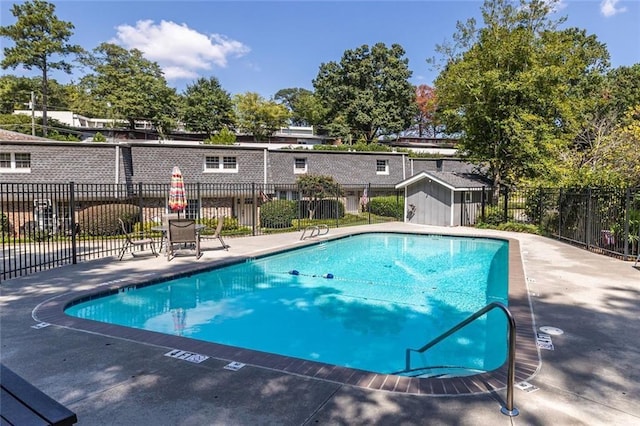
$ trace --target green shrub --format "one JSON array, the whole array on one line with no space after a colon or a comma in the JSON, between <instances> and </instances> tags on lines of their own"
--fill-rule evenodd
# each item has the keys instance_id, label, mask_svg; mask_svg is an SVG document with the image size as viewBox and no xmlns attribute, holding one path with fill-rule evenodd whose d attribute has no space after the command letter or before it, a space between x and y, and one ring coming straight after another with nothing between
<instances>
[{"instance_id":1,"label":"green shrub","mask_svg":"<svg viewBox=\"0 0 640 426\"><path fill-rule=\"evenodd\" d=\"M121 228L118 219L123 221L128 232L134 229L134 226L140 219L138 206L129 204L110 204L106 205L98 205L89 207L83 210L79 216L78 221L79 226L82 233L93 236L105 236L122 234Z\"/></svg>"},{"instance_id":2,"label":"green shrub","mask_svg":"<svg viewBox=\"0 0 640 426\"><path fill-rule=\"evenodd\" d=\"M542 223L544 217L546 213L557 205L558 191L553 189L533 188L526 193L526 202L524 207L527 218L534 223Z\"/></svg>"},{"instance_id":3,"label":"green shrub","mask_svg":"<svg viewBox=\"0 0 640 426\"><path fill-rule=\"evenodd\" d=\"M483 229L494 229L503 231L507 231L525 233L535 234L540 235L541 233L540 228L535 225L516 222L506 222L494 225L486 223L481 222L476 225L476 228Z\"/></svg>"},{"instance_id":4,"label":"green shrub","mask_svg":"<svg viewBox=\"0 0 640 426\"><path fill-rule=\"evenodd\" d=\"M6 214L2 213L0 215L0 230L3 234L8 233L10 229L10 225L9 220Z\"/></svg>"},{"instance_id":5,"label":"green shrub","mask_svg":"<svg viewBox=\"0 0 640 426\"><path fill-rule=\"evenodd\" d=\"M274 200L263 204L260 208L260 222L262 227L279 229L282 228L288 228L292 226L293 220L297 218L297 204L295 201L283 200Z\"/></svg>"},{"instance_id":6,"label":"green shrub","mask_svg":"<svg viewBox=\"0 0 640 426\"><path fill-rule=\"evenodd\" d=\"M536 234L540 234L539 228L535 225L516 222L506 222L498 225L497 229L505 231L519 232L524 233Z\"/></svg>"},{"instance_id":7,"label":"green shrub","mask_svg":"<svg viewBox=\"0 0 640 426\"><path fill-rule=\"evenodd\" d=\"M398 219L402 218L404 207L404 197L388 196L382 197L374 197L370 199L368 206L371 213L379 216L388 217L392 217Z\"/></svg>"},{"instance_id":8,"label":"green shrub","mask_svg":"<svg viewBox=\"0 0 640 426\"><path fill-rule=\"evenodd\" d=\"M222 231L222 235L242 235L250 233L251 229L247 227L241 226L238 219L234 217L228 217L228 216L224 218L224 223ZM203 218L198 221L207 227L202 233L204 235L213 235L218 224L219 219L214 217L215 218Z\"/></svg>"},{"instance_id":9,"label":"green shrub","mask_svg":"<svg viewBox=\"0 0 640 426\"><path fill-rule=\"evenodd\" d=\"M236 141L236 134L227 128L225 127L217 133L210 136L203 141L204 144L231 145L233 145Z\"/></svg>"},{"instance_id":10,"label":"green shrub","mask_svg":"<svg viewBox=\"0 0 640 426\"><path fill-rule=\"evenodd\" d=\"M46 136L50 139L51 139L59 141L78 142L81 140L76 136L75 135L70 133L66 134L59 133L55 131L53 131Z\"/></svg>"},{"instance_id":11,"label":"green shrub","mask_svg":"<svg viewBox=\"0 0 640 426\"><path fill-rule=\"evenodd\" d=\"M107 140L105 136L102 133L98 132L94 135L93 140L93 142L106 142Z\"/></svg>"},{"instance_id":12,"label":"green shrub","mask_svg":"<svg viewBox=\"0 0 640 426\"><path fill-rule=\"evenodd\" d=\"M559 224L559 215L557 211L550 211L546 212L542 218L539 227L546 233L552 233L557 232Z\"/></svg>"},{"instance_id":13,"label":"green shrub","mask_svg":"<svg viewBox=\"0 0 640 426\"><path fill-rule=\"evenodd\" d=\"M485 207L485 217L482 221L482 214L481 209L478 210L477 217L477 223L484 223L490 225L498 225L505 222L504 212L504 208L498 205L490 205ZM512 220L514 218L509 214L506 221Z\"/></svg>"}]
</instances>

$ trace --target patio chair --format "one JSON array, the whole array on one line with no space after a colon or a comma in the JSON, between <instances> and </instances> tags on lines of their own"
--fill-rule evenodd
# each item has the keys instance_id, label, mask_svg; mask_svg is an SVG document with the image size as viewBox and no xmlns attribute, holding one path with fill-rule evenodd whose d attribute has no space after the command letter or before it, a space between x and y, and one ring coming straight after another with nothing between
<instances>
[{"instance_id":1,"label":"patio chair","mask_svg":"<svg viewBox=\"0 0 640 426\"><path fill-rule=\"evenodd\" d=\"M203 234L201 235L201 239L218 239L224 249L228 251L228 247L225 243L221 235L222 229L224 225L224 221L225 217L223 216L218 218L218 222L214 234Z\"/></svg>"},{"instance_id":2,"label":"patio chair","mask_svg":"<svg viewBox=\"0 0 640 426\"><path fill-rule=\"evenodd\" d=\"M180 214L176 213L170 213L163 215L163 216L161 220L163 229L160 244L159 252L162 252L163 249L165 249L167 236L168 226L168 224L169 220L178 219Z\"/></svg>"},{"instance_id":3,"label":"patio chair","mask_svg":"<svg viewBox=\"0 0 640 426\"><path fill-rule=\"evenodd\" d=\"M175 256L175 246L190 243L195 244L195 249L196 259L200 258L201 254L200 245L200 237L198 232L197 232L195 220L187 219L168 219L167 242L166 248L167 256L167 261L171 260L172 256Z\"/></svg>"},{"instance_id":4,"label":"patio chair","mask_svg":"<svg viewBox=\"0 0 640 426\"><path fill-rule=\"evenodd\" d=\"M124 223L121 219L118 219L122 231L125 236L125 243L120 252L119 260L122 260L123 257L128 248L133 256L133 248L140 247L144 250L144 245L149 245L153 254L157 257L158 253L155 248L155 243L153 239L154 238L146 237L144 232L130 233L128 232Z\"/></svg>"}]
</instances>

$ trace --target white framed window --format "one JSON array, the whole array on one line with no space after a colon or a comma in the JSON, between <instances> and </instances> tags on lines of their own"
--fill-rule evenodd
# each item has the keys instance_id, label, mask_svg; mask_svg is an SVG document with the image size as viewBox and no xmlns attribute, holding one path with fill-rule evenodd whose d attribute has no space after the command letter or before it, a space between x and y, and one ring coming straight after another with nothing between
<instances>
[{"instance_id":1,"label":"white framed window","mask_svg":"<svg viewBox=\"0 0 640 426\"><path fill-rule=\"evenodd\" d=\"M31 153L4 153L0 153L0 171L7 173L30 173L31 161Z\"/></svg>"},{"instance_id":2,"label":"white framed window","mask_svg":"<svg viewBox=\"0 0 640 426\"><path fill-rule=\"evenodd\" d=\"M389 165L388 160L376 160L376 174L379 175L388 175L389 173Z\"/></svg>"},{"instance_id":3,"label":"white framed window","mask_svg":"<svg viewBox=\"0 0 640 426\"><path fill-rule=\"evenodd\" d=\"M211 169L219 169L220 167L220 158L216 156L214 157L210 156L206 156L208 157L205 157L205 171Z\"/></svg>"},{"instance_id":4,"label":"white framed window","mask_svg":"<svg viewBox=\"0 0 640 426\"><path fill-rule=\"evenodd\" d=\"M237 160L235 156L224 156L223 159L223 169L227 170L234 169L232 170L237 170Z\"/></svg>"},{"instance_id":5,"label":"white framed window","mask_svg":"<svg viewBox=\"0 0 640 426\"><path fill-rule=\"evenodd\" d=\"M206 156L204 162L204 173L238 173L238 168L237 157L233 156Z\"/></svg>"},{"instance_id":6,"label":"white framed window","mask_svg":"<svg viewBox=\"0 0 640 426\"><path fill-rule=\"evenodd\" d=\"M307 173L308 170L307 165L307 159L305 158L294 158L294 174L303 174Z\"/></svg>"}]
</instances>

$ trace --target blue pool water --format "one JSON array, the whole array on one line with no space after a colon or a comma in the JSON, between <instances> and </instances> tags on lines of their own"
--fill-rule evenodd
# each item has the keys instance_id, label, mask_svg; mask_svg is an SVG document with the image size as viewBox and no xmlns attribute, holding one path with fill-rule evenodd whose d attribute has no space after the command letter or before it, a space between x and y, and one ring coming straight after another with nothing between
<instances>
[{"instance_id":1,"label":"blue pool water","mask_svg":"<svg viewBox=\"0 0 640 426\"><path fill-rule=\"evenodd\" d=\"M419 348L490 302L497 301L507 304L508 284L508 242L493 239L386 233L372 233L352 236L260 258L226 267L144 287L123 289L119 293L80 303L65 309L68 315L228 345L382 373L396 372L405 368L405 352L407 348ZM411 366L443 366L485 371L496 369L506 360L506 319L495 309L423 354L414 354Z\"/></svg>"}]
</instances>

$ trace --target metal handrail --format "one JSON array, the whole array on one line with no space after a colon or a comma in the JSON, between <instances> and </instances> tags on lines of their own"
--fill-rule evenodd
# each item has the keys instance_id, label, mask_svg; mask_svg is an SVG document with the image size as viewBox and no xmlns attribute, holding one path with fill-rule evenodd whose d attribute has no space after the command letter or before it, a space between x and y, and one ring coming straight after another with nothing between
<instances>
[{"instance_id":1,"label":"metal handrail","mask_svg":"<svg viewBox=\"0 0 640 426\"><path fill-rule=\"evenodd\" d=\"M328 234L329 230L329 229L328 225L324 224L321 224L317 226L318 230L318 236ZM325 231L321 233L320 232L320 231Z\"/></svg>"},{"instance_id":2,"label":"metal handrail","mask_svg":"<svg viewBox=\"0 0 640 426\"><path fill-rule=\"evenodd\" d=\"M321 224L319 225L313 225L307 226L304 230L300 240L304 239L307 231L311 229L311 232L309 236L309 238L316 236L324 235L328 234L329 230L328 226L325 224ZM325 232L321 233L321 230ZM314 236L314 232L315 230L315 234Z\"/></svg>"},{"instance_id":3,"label":"metal handrail","mask_svg":"<svg viewBox=\"0 0 640 426\"><path fill-rule=\"evenodd\" d=\"M317 226L307 226L304 230L300 240L303 240L308 230L311 230L309 237L313 237L313 234L314 230L319 232L319 230Z\"/></svg>"},{"instance_id":4,"label":"metal handrail","mask_svg":"<svg viewBox=\"0 0 640 426\"><path fill-rule=\"evenodd\" d=\"M515 378L515 355L516 333L516 324L512 315L506 306L499 302L492 302L481 309L455 326L431 341L419 349L406 348L406 367L405 371L411 371L410 362L410 356L411 352L416 352L423 353L440 342L475 320L492 310L496 308L500 309L506 316L508 321L508 362L507 385L507 397L506 406L501 408L502 413L509 416L516 416L520 413L513 405L513 394Z\"/></svg>"}]
</instances>

